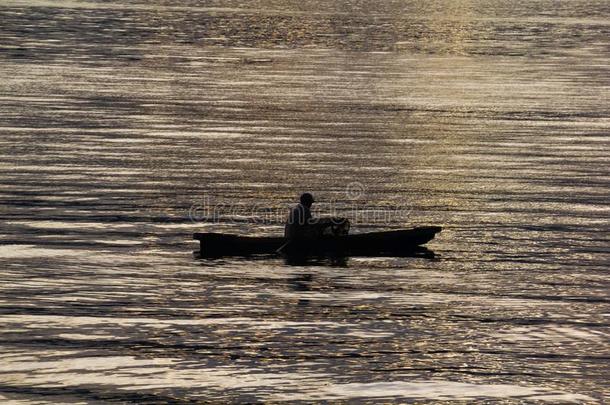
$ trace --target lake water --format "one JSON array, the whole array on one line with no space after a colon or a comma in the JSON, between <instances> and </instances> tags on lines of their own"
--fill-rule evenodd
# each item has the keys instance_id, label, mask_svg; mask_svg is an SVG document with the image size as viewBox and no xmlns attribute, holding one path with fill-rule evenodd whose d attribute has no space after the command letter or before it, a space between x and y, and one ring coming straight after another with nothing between
<instances>
[{"instance_id":1,"label":"lake water","mask_svg":"<svg viewBox=\"0 0 610 405\"><path fill-rule=\"evenodd\" d=\"M438 400L602 403L610 397L610 315L610 4L606 1L394 0L368 1L271 0L151 1L2 0L0 14L0 401L19 404L319 401L422 402ZM274 257L199 259L191 233L209 231L264 235L281 234L284 216L303 190L315 193L317 214L351 217L353 232L439 224L444 229L428 246L435 258L349 258L342 262L316 261L293 267Z\"/></svg>"}]
</instances>

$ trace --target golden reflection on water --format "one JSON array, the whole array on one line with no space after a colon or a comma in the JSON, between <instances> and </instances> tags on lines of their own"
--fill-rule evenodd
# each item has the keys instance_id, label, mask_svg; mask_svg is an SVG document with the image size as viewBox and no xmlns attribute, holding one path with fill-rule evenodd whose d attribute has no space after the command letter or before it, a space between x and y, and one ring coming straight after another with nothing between
<instances>
[{"instance_id":1,"label":"golden reflection on water","mask_svg":"<svg viewBox=\"0 0 610 405\"><path fill-rule=\"evenodd\" d=\"M380 401L461 400L595 402L607 395L608 287L607 274L608 183L607 24L599 18L609 13L603 3L557 2L541 15L542 2L524 3L493 1L332 2L310 1L185 2L52 2L11 0L0 5L4 76L0 82L0 204L0 245L1 399L29 402L163 403L211 399L230 402L364 400ZM274 257L197 259L190 236L193 231L278 234L287 208L304 189L315 192L320 213L352 216L357 231L439 224L445 229L429 246L436 258L352 258L303 262L294 267ZM192 222L189 209L205 202L260 208L256 213L224 212L219 222ZM345 184L361 186L354 196ZM395 208L391 216L372 216Z\"/></svg>"}]
</instances>

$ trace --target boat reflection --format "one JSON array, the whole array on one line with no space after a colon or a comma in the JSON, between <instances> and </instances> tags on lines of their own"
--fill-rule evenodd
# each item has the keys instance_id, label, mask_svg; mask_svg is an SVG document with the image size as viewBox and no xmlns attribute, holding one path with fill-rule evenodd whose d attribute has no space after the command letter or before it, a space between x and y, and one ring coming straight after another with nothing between
<instances>
[{"instance_id":1,"label":"boat reflection","mask_svg":"<svg viewBox=\"0 0 610 405\"><path fill-rule=\"evenodd\" d=\"M389 254L385 253L361 255L331 254L310 255L282 254L262 254L246 255L216 256L202 255L199 250L193 252L194 258L208 265L219 266L225 264L228 259L232 259L235 261L268 261L282 259L283 263L288 266L316 266L339 267L349 268L349 257L372 257L370 258L390 257L436 259L438 258L434 251L422 246L397 254Z\"/></svg>"},{"instance_id":2,"label":"boat reflection","mask_svg":"<svg viewBox=\"0 0 610 405\"><path fill-rule=\"evenodd\" d=\"M309 273L301 273L303 274L298 274L293 277L289 278L288 281L290 288L294 291L300 291L298 292L307 291L312 291L311 285L313 281L313 275Z\"/></svg>"}]
</instances>

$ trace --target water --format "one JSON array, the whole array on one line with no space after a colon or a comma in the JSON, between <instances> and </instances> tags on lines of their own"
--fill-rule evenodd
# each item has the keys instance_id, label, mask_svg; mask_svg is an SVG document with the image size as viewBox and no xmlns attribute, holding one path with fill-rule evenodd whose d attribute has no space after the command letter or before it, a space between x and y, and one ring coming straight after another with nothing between
<instances>
[{"instance_id":1,"label":"water","mask_svg":"<svg viewBox=\"0 0 610 405\"><path fill-rule=\"evenodd\" d=\"M207 400L240 402L342 400L399 402L453 400L599 403L608 399L610 174L609 103L610 5L605 1L377 1L182 1L179 6L167 1L4 0L0 6L0 324L0 400L17 403L175 403ZM279 233L288 208L302 190L316 193L318 213L350 216L357 232L429 224L445 228L429 246L436 258L353 258L291 266L274 257L199 260L191 234L200 230L266 235ZM212 206L215 220L201 218Z\"/></svg>"}]
</instances>

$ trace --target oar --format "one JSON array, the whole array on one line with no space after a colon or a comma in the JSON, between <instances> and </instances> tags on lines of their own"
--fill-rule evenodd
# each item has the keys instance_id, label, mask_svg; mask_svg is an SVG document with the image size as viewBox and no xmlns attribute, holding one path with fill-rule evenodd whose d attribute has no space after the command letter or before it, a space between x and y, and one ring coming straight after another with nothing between
<instances>
[{"instance_id":1,"label":"oar","mask_svg":"<svg viewBox=\"0 0 610 405\"><path fill-rule=\"evenodd\" d=\"M283 249L285 249L289 244L290 246L291 240L289 240L280 247L276 250L276 253L281 254L283 253Z\"/></svg>"}]
</instances>

